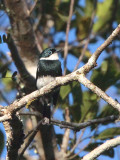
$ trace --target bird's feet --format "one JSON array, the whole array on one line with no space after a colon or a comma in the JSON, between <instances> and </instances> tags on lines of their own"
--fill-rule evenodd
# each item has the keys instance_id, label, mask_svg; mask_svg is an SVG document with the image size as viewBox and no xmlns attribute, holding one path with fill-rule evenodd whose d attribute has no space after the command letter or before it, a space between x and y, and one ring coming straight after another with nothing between
<instances>
[{"instance_id":1,"label":"bird's feet","mask_svg":"<svg viewBox=\"0 0 120 160\"><path fill-rule=\"evenodd\" d=\"M27 110L33 101L34 103L34 101L38 99L33 99L29 101L28 102L26 105Z\"/></svg>"}]
</instances>

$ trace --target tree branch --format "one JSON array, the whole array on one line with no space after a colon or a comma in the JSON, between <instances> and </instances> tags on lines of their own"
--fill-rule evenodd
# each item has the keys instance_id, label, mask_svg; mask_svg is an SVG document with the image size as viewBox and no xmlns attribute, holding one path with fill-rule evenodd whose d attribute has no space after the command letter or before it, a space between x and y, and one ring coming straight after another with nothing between
<instances>
[{"instance_id":1,"label":"tree branch","mask_svg":"<svg viewBox=\"0 0 120 160\"><path fill-rule=\"evenodd\" d=\"M98 87L96 86L91 82L83 75L81 75L78 80L78 81L88 88L92 91L94 92L92 93L94 93L100 97L104 100L114 108L120 112L120 103L119 103L113 99L109 96L103 91Z\"/></svg>"},{"instance_id":2,"label":"tree branch","mask_svg":"<svg viewBox=\"0 0 120 160\"><path fill-rule=\"evenodd\" d=\"M57 125L62 128L68 128L73 130L77 132L78 131L79 131L84 128L92 125L105 123L108 122L113 122L119 118L119 116L112 115L104 118L102 118L97 119L86 121L88 122L79 123L75 123L62 121L51 119L51 123L55 125Z\"/></svg>"},{"instance_id":3,"label":"tree branch","mask_svg":"<svg viewBox=\"0 0 120 160\"><path fill-rule=\"evenodd\" d=\"M11 25L11 29L12 37L16 45L21 58L22 58L23 62L24 62L25 66L30 74L32 74L33 77L35 77L36 73L36 66L37 60L39 53L38 47L37 47L36 43L35 36L32 25L31 24L31 19L30 17L28 8L26 2L23 0L18 1L14 0L10 1L12 0L5 0L5 7L8 9L6 10L9 16Z\"/></svg>"},{"instance_id":4,"label":"tree branch","mask_svg":"<svg viewBox=\"0 0 120 160\"><path fill-rule=\"evenodd\" d=\"M17 159L18 155L18 151L23 142L24 138L23 127L23 125L21 121L18 116L14 115L12 115L11 120L3 122L5 128L7 139L7 155L6 160L10 160Z\"/></svg>"},{"instance_id":5,"label":"tree branch","mask_svg":"<svg viewBox=\"0 0 120 160\"><path fill-rule=\"evenodd\" d=\"M96 148L92 151L82 158L82 160L94 160L96 158L105 151L117 146L118 145L120 145L120 135L119 137L109 140L108 140L103 144Z\"/></svg>"},{"instance_id":6,"label":"tree branch","mask_svg":"<svg viewBox=\"0 0 120 160\"><path fill-rule=\"evenodd\" d=\"M112 116L108 116L104 118L100 118L87 121L88 122L79 123L67 122L58 120L51 118L51 124L59 126L61 128L66 128L71 129L77 132L78 131L79 131L84 128L89 126L97 124L101 124L111 122L113 122L119 118L119 116L115 115L110 115ZM38 112L30 112L26 113L20 113L20 115L33 116L35 116L43 118L43 116ZM10 120L10 117L9 118Z\"/></svg>"},{"instance_id":7,"label":"tree branch","mask_svg":"<svg viewBox=\"0 0 120 160\"><path fill-rule=\"evenodd\" d=\"M36 89L35 86L35 78L32 76L30 74L26 69L24 64L22 60L19 55L18 51L15 44L14 43L14 42L11 36L10 36L7 43L9 48L10 49L12 58L20 74L21 78L22 79L24 83L30 91L32 91Z\"/></svg>"},{"instance_id":8,"label":"tree branch","mask_svg":"<svg viewBox=\"0 0 120 160\"><path fill-rule=\"evenodd\" d=\"M61 150L62 153L63 151L63 154L66 154L67 149L69 141L70 131L70 130L68 127L65 131L62 141ZM70 115L68 106L65 110L65 118L66 122L69 122L70 124Z\"/></svg>"},{"instance_id":9,"label":"tree branch","mask_svg":"<svg viewBox=\"0 0 120 160\"><path fill-rule=\"evenodd\" d=\"M74 0L71 0L69 14L69 16L66 29L66 37L64 49L64 76L66 73L66 62L68 51L68 39L70 27L71 20L73 12L74 2Z\"/></svg>"},{"instance_id":10,"label":"tree branch","mask_svg":"<svg viewBox=\"0 0 120 160\"><path fill-rule=\"evenodd\" d=\"M56 80L50 83L39 90L35 91L30 94L26 96L25 96L19 100L16 101L12 104L8 106L10 107L5 108L4 113L5 114L10 114L14 113L19 110L30 101L34 99L42 96L45 94L49 93L54 89L59 86L67 84L69 82L74 81L78 81L84 85L95 93L100 97L103 99L112 106L119 111L120 111L120 104L116 101L114 100L110 97L104 92L87 79L84 75L90 71L95 65L98 58L101 53L115 38L119 33L120 31L120 25L118 25L118 26L108 38L94 53L88 61L89 62L82 67L76 71L63 77L56 77Z\"/></svg>"},{"instance_id":11,"label":"tree branch","mask_svg":"<svg viewBox=\"0 0 120 160\"><path fill-rule=\"evenodd\" d=\"M25 146L22 150L19 156L19 160L20 160L23 155L25 151L33 140L39 130L40 125L41 125L43 120L39 121L41 122L38 122L37 126L35 128L29 138L28 141Z\"/></svg>"},{"instance_id":12,"label":"tree branch","mask_svg":"<svg viewBox=\"0 0 120 160\"><path fill-rule=\"evenodd\" d=\"M30 101L34 99L42 96L46 94L51 92L54 89L59 86L67 84L69 82L74 81L78 81L84 85L95 93L100 97L102 98L113 107L119 111L120 113L120 104L116 101L110 97L104 92L99 88L96 86L85 77L85 73L86 75L90 70L96 66L96 62L98 58L101 53L106 47L112 43L112 42L116 37L119 34L120 30L120 25L118 25L118 26L108 38L93 54L90 59L89 59L87 64L86 64L82 67L76 71L63 77L56 77L56 80L50 83L44 87L39 90L32 92L32 93L25 96L19 100L14 101L11 105L8 106L1 110L0 109L0 114L3 121L5 117L6 119L6 115L10 117L12 117L9 115L12 115L16 113L16 112L22 108Z\"/></svg>"}]
</instances>

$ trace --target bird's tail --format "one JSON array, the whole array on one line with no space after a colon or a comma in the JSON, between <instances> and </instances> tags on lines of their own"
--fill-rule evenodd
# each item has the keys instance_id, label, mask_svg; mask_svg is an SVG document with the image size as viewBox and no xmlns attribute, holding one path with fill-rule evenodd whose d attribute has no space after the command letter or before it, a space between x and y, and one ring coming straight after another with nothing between
<instances>
[{"instance_id":1,"label":"bird's tail","mask_svg":"<svg viewBox=\"0 0 120 160\"><path fill-rule=\"evenodd\" d=\"M44 104L43 109L43 124L50 124L51 114L51 109L50 104Z\"/></svg>"}]
</instances>

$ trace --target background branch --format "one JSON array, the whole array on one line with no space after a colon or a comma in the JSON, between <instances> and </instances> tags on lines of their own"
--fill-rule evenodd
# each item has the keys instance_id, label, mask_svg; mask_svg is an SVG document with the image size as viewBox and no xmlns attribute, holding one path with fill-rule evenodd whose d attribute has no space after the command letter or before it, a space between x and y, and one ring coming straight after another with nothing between
<instances>
[{"instance_id":1,"label":"background branch","mask_svg":"<svg viewBox=\"0 0 120 160\"><path fill-rule=\"evenodd\" d=\"M39 130L40 125L42 124L42 120L39 122L38 123L36 127L35 127L28 140L26 144L25 143L25 147L24 147L19 155L19 160L20 160L23 155L25 151L33 140Z\"/></svg>"},{"instance_id":2,"label":"background branch","mask_svg":"<svg viewBox=\"0 0 120 160\"><path fill-rule=\"evenodd\" d=\"M68 39L70 27L72 15L73 14L74 0L71 0L70 5L69 16L66 29L66 37L64 49L64 76L66 73L66 64L68 52Z\"/></svg>"},{"instance_id":3,"label":"background branch","mask_svg":"<svg viewBox=\"0 0 120 160\"><path fill-rule=\"evenodd\" d=\"M65 131L62 141L61 150L63 153L64 154L66 154L67 149L69 141L70 131L71 130L67 128ZM70 116L69 109L68 106L65 110L65 118L66 122L70 122Z\"/></svg>"}]
</instances>

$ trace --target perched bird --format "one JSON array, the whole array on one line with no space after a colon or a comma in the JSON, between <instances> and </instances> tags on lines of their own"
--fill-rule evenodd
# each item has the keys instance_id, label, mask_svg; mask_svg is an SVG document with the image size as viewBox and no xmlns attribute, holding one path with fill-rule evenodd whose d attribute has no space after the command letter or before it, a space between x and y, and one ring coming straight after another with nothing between
<instances>
[{"instance_id":1,"label":"perched bird","mask_svg":"<svg viewBox=\"0 0 120 160\"><path fill-rule=\"evenodd\" d=\"M40 55L39 60L37 68L36 79L36 85L38 89L39 89L45 86L50 83L50 82L55 80L56 77L62 76L62 73L61 64L59 60L58 53L62 50L58 50L54 48L46 48ZM52 92L52 93L45 95L42 99L42 103L43 109L42 109L44 120L46 117L46 122L49 123L51 114L51 110L50 108L51 106L55 106L57 102L57 100L59 93L59 87Z\"/></svg>"}]
</instances>

